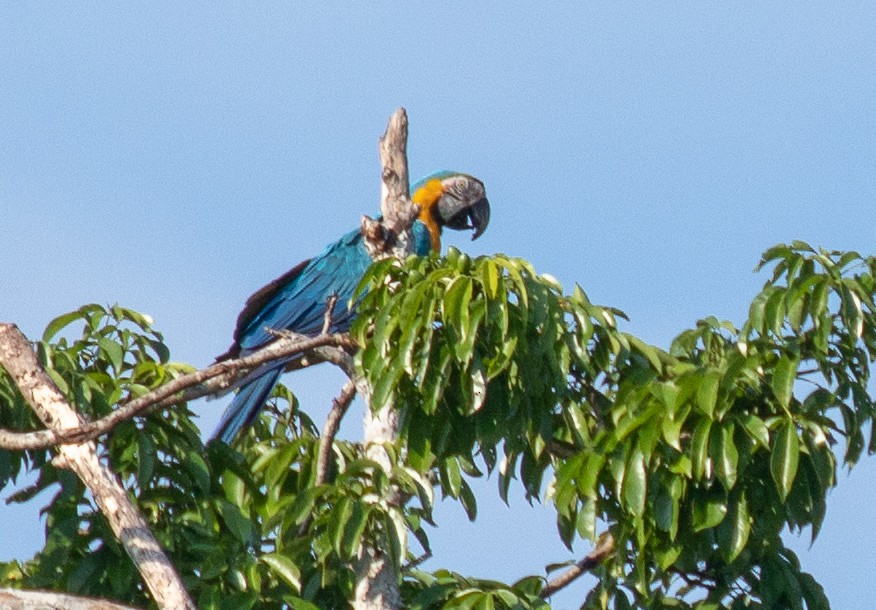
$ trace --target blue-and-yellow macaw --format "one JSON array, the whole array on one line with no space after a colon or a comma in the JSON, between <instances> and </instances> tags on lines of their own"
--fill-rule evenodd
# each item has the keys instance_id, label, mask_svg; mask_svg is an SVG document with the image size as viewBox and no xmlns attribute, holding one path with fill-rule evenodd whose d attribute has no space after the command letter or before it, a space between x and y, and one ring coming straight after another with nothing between
<instances>
[{"instance_id":1,"label":"blue-and-yellow macaw","mask_svg":"<svg viewBox=\"0 0 876 610\"><path fill-rule=\"evenodd\" d=\"M305 260L259 290L250 297L238 318L232 345L217 361L245 356L263 347L276 338L265 329L284 329L313 337L322 330L327 301L334 295L338 298L331 320L333 333L347 331L355 314L355 303L350 302L355 289L372 260L367 252L360 229L349 232L314 258ZM420 207L419 219L412 226L415 254L426 255L431 251L440 252L442 229L446 227L454 230L473 229L472 239L479 237L489 224L490 210L483 183L470 175L447 171L432 173L411 188L411 200ZM254 371L244 379L238 393L223 415L214 436L228 443L256 418L288 362L283 360L270 363Z\"/></svg>"}]
</instances>

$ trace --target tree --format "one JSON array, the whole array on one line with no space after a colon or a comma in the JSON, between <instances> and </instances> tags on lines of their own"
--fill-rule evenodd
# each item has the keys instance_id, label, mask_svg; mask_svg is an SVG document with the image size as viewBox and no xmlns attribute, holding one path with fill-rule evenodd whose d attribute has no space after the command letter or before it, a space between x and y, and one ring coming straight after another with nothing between
<instances>
[{"instance_id":1,"label":"tree","mask_svg":"<svg viewBox=\"0 0 876 610\"><path fill-rule=\"evenodd\" d=\"M5 486L25 467L39 471L37 482L13 498L24 502L48 487L57 490L46 508L47 544L31 561L5 563L0 571L5 587L52 590L145 606L154 603L95 497L58 456L60 447L76 447L96 437L95 453L121 481L198 608L332 608L355 607L458 608L547 608L550 596L586 571L597 578L581 608L829 608L822 589L781 540L783 530L819 532L838 461L853 467L864 451L876 451L869 365L876 356L876 258L816 249L797 241L765 251L760 266L772 272L740 327L711 317L680 333L665 351L619 329L620 311L593 304L580 286L567 295L553 278L537 274L527 262L503 255L472 258L452 249L443 257L382 258L363 278L358 320L349 334L281 338L264 352L199 371L174 362L150 319L123 307L86 306L51 321L35 352L64 400L93 423L73 424L68 431L0 434L0 480ZM578 538L592 542L592 551L573 565L551 566L551 579L536 575L508 584L422 569L435 493L458 500L474 520L478 503L467 481L485 474L495 477L503 500L512 484L556 507L558 536L569 546ZM276 389L271 410L234 446L203 444L185 401L229 385L259 362L296 352L341 365L350 375L321 430L284 386ZM9 358L0 349L0 360L9 372L0 379L0 423L18 432L40 429ZM364 393L382 432L357 442L335 439L338 424L356 392ZM392 589L370 596L362 592L381 580Z\"/></svg>"}]
</instances>

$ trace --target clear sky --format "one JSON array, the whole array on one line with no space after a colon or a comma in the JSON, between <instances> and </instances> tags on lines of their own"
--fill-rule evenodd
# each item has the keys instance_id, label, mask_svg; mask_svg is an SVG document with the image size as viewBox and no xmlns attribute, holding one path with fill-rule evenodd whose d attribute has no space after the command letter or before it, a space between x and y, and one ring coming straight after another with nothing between
<instances>
[{"instance_id":1,"label":"clear sky","mask_svg":"<svg viewBox=\"0 0 876 610\"><path fill-rule=\"evenodd\" d=\"M411 122L409 150L412 178L445 167L483 178L494 210L489 231L474 244L461 235L446 240L474 254L498 252L524 257L571 288L578 281L596 302L622 308L632 319L624 328L666 348L673 335L708 314L740 322L764 277L751 272L762 251L776 242L803 239L818 245L876 255L876 3L816 3L714 2L588 3L324 3L163 3L141 9L122 4L76 6L3 5L0 18L0 319L17 323L34 338L53 316L89 302L121 303L152 315L177 359L202 366L227 347L238 310L252 290L320 249L378 207L377 138L395 107L406 106ZM481 521L469 527L458 505L441 507L430 568L445 566L475 575L512 579L588 551L583 543L572 556L557 540L551 512L514 501L510 510L493 498L481 500ZM870 609L876 592L876 465L867 458L830 496L824 531L810 550L807 536L793 543L804 564L824 585L836 609ZM34 507L0 510L0 558L22 557L36 549L42 529ZM306 406L323 412L339 385L338 373L328 370L287 378ZM555 598L555 608L574 608L587 589L581 582ZM201 405L203 430L211 431L225 400ZM481 489L494 497L492 480Z\"/></svg>"}]
</instances>

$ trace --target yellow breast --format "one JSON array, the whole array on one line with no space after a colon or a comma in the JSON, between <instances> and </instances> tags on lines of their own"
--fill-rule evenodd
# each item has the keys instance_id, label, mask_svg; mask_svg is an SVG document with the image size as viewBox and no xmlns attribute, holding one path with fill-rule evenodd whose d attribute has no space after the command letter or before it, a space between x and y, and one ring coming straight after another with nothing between
<instances>
[{"instance_id":1,"label":"yellow breast","mask_svg":"<svg viewBox=\"0 0 876 610\"><path fill-rule=\"evenodd\" d=\"M433 179L428 181L411 195L412 202L420 206L420 211L419 220L426 226L429 231L431 240L431 244L433 251L440 252L441 246L440 235L441 237L441 227L438 221L437 212L437 203L443 193L443 187L442 182L438 179Z\"/></svg>"}]
</instances>

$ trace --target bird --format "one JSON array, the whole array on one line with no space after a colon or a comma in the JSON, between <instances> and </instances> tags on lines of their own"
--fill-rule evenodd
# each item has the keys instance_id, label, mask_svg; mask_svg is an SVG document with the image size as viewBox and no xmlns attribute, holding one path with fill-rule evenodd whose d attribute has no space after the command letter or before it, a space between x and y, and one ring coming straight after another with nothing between
<instances>
[{"instance_id":1,"label":"bird","mask_svg":"<svg viewBox=\"0 0 876 610\"><path fill-rule=\"evenodd\" d=\"M372 261L359 229L354 229L326 247L319 255L301 262L254 293L246 302L237 319L231 348L216 358L217 362L247 356L277 339L272 330L285 330L314 337L322 331L328 301L335 297L335 306L330 319L330 332L348 331L356 314L353 296L355 289ZM442 229L462 230L471 229L473 240L481 236L486 229L490 218L490 207L482 181L468 174L446 170L432 173L411 186L411 201L420 207L419 214L411 229L413 237L413 252L421 256L441 251ZM224 413L212 437L231 444L239 432L255 420L283 372L288 360L269 362L251 372L240 383L238 392Z\"/></svg>"}]
</instances>

